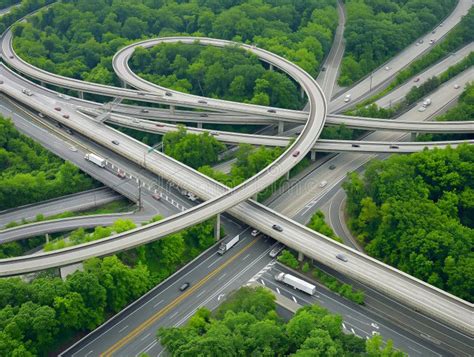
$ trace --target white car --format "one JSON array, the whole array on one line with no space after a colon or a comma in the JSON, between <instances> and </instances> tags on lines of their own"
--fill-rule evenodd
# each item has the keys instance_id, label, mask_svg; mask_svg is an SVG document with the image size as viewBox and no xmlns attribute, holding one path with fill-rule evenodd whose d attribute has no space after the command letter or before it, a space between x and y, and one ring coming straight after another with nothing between
<instances>
[{"instance_id":1,"label":"white car","mask_svg":"<svg viewBox=\"0 0 474 357\"><path fill-rule=\"evenodd\" d=\"M269 255L271 258L275 258L285 247L282 243L278 243L270 252Z\"/></svg>"},{"instance_id":2,"label":"white car","mask_svg":"<svg viewBox=\"0 0 474 357\"><path fill-rule=\"evenodd\" d=\"M71 145L70 150L73 152L77 152L78 150L76 147L72 146Z\"/></svg>"},{"instance_id":3,"label":"white car","mask_svg":"<svg viewBox=\"0 0 474 357\"><path fill-rule=\"evenodd\" d=\"M351 94L347 94L344 98L344 102L346 102L346 103L350 101L351 99Z\"/></svg>"},{"instance_id":4,"label":"white car","mask_svg":"<svg viewBox=\"0 0 474 357\"><path fill-rule=\"evenodd\" d=\"M327 185L327 181L325 180L324 180L320 182L319 187L322 188L326 186Z\"/></svg>"},{"instance_id":5,"label":"white car","mask_svg":"<svg viewBox=\"0 0 474 357\"><path fill-rule=\"evenodd\" d=\"M454 89L458 89L461 87L457 84L454 84Z\"/></svg>"},{"instance_id":6,"label":"white car","mask_svg":"<svg viewBox=\"0 0 474 357\"><path fill-rule=\"evenodd\" d=\"M386 71L390 70L390 67L386 66L385 69Z\"/></svg>"},{"instance_id":7,"label":"white car","mask_svg":"<svg viewBox=\"0 0 474 357\"><path fill-rule=\"evenodd\" d=\"M420 112L424 112L426 109L426 107L424 106L422 106L418 108L419 113Z\"/></svg>"},{"instance_id":8,"label":"white car","mask_svg":"<svg viewBox=\"0 0 474 357\"><path fill-rule=\"evenodd\" d=\"M255 237L259 235L260 233L260 231L259 231L255 229L253 231L252 229L251 236Z\"/></svg>"}]
</instances>

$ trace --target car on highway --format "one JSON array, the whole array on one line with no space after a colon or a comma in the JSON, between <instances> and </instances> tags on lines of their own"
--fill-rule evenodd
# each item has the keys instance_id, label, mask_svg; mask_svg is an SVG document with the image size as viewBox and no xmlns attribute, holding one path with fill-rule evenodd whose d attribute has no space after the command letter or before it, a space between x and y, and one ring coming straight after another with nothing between
<instances>
[{"instance_id":1,"label":"car on highway","mask_svg":"<svg viewBox=\"0 0 474 357\"><path fill-rule=\"evenodd\" d=\"M28 96L32 96L33 94L29 89L23 88L22 91L22 93Z\"/></svg>"},{"instance_id":2,"label":"car on highway","mask_svg":"<svg viewBox=\"0 0 474 357\"><path fill-rule=\"evenodd\" d=\"M256 229L254 229L253 231L252 229L251 236L255 237L259 235L260 233L261 232Z\"/></svg>"},{"instance_id":3,"label":"car on highway","mask_svg":"<svg viewBox=\"0 0 474 357\"><path fill-rule=\"evenodd\" d=\"M155 193L151 195L153 196L152 197L156 200L161 200L161 196L160 193Z\"/></svg>"},{"instance_id":4,"label":"car on highway","mask_svg":"<svg viewBox=\"0 0 474 357\"><path fill-rule=\"evenodd\" d=\"M164 125L162 124L154 124L158 127L164 127Z\"/></svg>"},{"instance_id":5,"label":"car on highway","mask_svg":"<svg viewBox=\"0 0 474 357\"><path fill-rule=\"evenodd\" d=\"M141 96L145 96L147 94L144 92L137 92L137 94Z\"/></svg>"},{"instance_id":6,"label":"car on highway","mask_svg":"<svg viewBox=\"0 0 474 357\"><path fill-rule=\"evenodd\" d=\"M351 144L351 146L357 148L361 146L358 144Z\"/></svg>"},{"instance_id":7,"label":"car on highway","mask_svg":"<svg viewBox=\"0 0 474 357\"><path fill-rule=\"evenodd\" d=\"M268 109L267 112L272 113L276 113L276 110L274 109Z\"/></svg>"},{"instance_id":8,"label":"car on highway","mask_svg":"<svg viewBox=\"0 0 474 357\"><path fill-rule=\"evenodd\" d=\"M117 176L122 179L125 179L126 177L126 175L124 171L120 171L120 169L117 173Z\"/></svg>"},{"instance_id":9,"label":"car on highway","mask_svg":"<svg viewBox=\"0 0 474 357\"><path fill-rule=\"evenodd\" d=\"M459 89L460 87L460 85L456 84L455 83L453 87L455 88L453 89Z\"/></svg>"},{"instance_id":10,"label":"car on highway","mask_svg":"<svg viewBox=\"0 0 474 357\"><path fill-rule=\"evenodd\" d=\"M75 152L79 151L78 150L76 147L72 146L68 149L70 149L70 151Z\"/></svg>"},{"instance_id":11,"label":"car on highway","mask_svg":"<svg viewBox=\"0 0 474 357\"><path fill-rule=\"evenodd\" d=\"M424 106L422 106L418 108L419 113L420 112L424 112L426 109L426 107Z\"/></svg>"},{"instance_id":12,"label":"car on highway","mask_svg":"<svg viewBox=\"0 0 474 357\"><path fill-rule=\"evenodd\" d=\"M389 66L385 66L385 70L387 71L391 69Z\"/></svg>"},{"instance_id":13,"label":"car on highway","mask_svg":"<svg viewBox=\"0 0 474 357\"><path fill-rule=\"evenodd\" d=\"M350 101L351 99L351 94L347 94L344 98L344 102L346 102L346 103Z\"/></svg>"},{"instance_id":14,"label":"car on highway","mask_svg":"<svg viewBox=\"0 0 474 357\"><path fill-rule=\"evenodd\" d=\"M182 284L179 288L180 291L184 291L189 288L190 284L189 282L186 282Z\"/></svg>"},{"instance_id":15,"label":"car on highway","mask_svg":"<svg viewBox=\"0 0 474 357\"><path fill-rule=\"evenodd\" d=\"M172 93L168 91L166 91L165 94L165 96L172 96Z\"/></svg>"},{"instance_id":16,"label":"car on highway","mask_svg":"<svg viewBox=\"0 0 474 357\"><path fill-rule=\"evenodd\" d=\"M430 45L434 44L435 42L434 38L433 40L432 38L429 42Z\"/></svg>"},{"instance_id":17,"label":"car on highway","mask_svg":"<svg viewBox=\"0 0 474 357\"><path fill-rule=\"evenodd\" d=\"M57 111L61 111L61 109L62 108L58 107L53 108Z\"/></svg>"},{"instance_id":18,"label":"car on highway","mask_svg":"<svg viewBox=\"0 0 474 357\"><path fill-rule=\"evenodd\" d=\"M149 113L149 110L145 109L141 109L141 113Z\"/></svg>"},{"instance_id":19,"label":"car on highway","mask_svg":"<svg viewBox=\"0 0 474 357\"><path fill-rule=\"evenodd\" d=\"M299 156L300 152L299 150L295 150L292 155L294 157L295 157Z\"/></svg>"},{"instance_id":20,"label":"car on highway","mask_svg":"<svg viewBox=\"0 0 474 357\"><path fill-rule=\"evenodd\" d=\"M414 79L414 81L415 83L420 81L420 78L418 77Z\"/></svg>"},{"instance_id":21,"label":"car on highway","mask_svg":"<svg viewBox=\"0 0 474 357\"><path fill-rule=\"evenodd\" d=\"M336 256L336 258L344 262L347 262L348 260L348 259L344 254L340 253L339 252Z\"/></svg>"},{"instance_id":22,"label":"car on highway","mask_svg":"<svg viewBox=\"0 0 474 357\"><path fill-rule=\"evenodd\" d=\"M115 140L110 141L115 145L119 145L119 141L114 139Z\"/></svg>"},{"instance_id":23,"label":"car on highway","mask_svg":"<svg viewBox=\"0 0 474 357\"><path fill-rule=\"evenodd\" d=\"M60 93L57 94L58 97L63 99L64 97L64 95Z\"/></svg>"},{"instance_id":24,"label":"car on highway","mask_svg":"<svg viewBox=\"0 0 474 357\"><path fill-rule=\"evenodd\" d=\"M327 185L327 181L325 180L324 180L320 182L319 187L322 188L326 186Z\"/></svg>"},{"instance_id":25,"label":"car on highway","mask_svg":"<svg viewBox=\"0 0 474 357\"><path fill-rule=\"evenodd\" d=\"M280 226L276 224L272 225L272 228L277 231L280 232L284 231L282 230L284 229Z\"/></svg>"},{"instance_id":26,"label":"car on highway","mask_svg":"<svg viewBox=\"0 0 474 357\"><path fill-rule=\"evenodd\" d=\"M390 145L390 147L389 145L390 149L399 149L399 146L397 145Z\"/></svg>"},{"instance_id":27,"label":"car on highway","mask_svg":"<svg viewBox=\"0 0 474 357\"><path fill-rule=\"evenodd\" d=\"M285 247L286 246L281 243L279 243L270 251L269 255L271 258L275 258Z\"/></svg>"},{"instance_id":28,"label":"car on highway","mask_svg":"<svg viewBox=\"0 0 474 357\"><path fill-rule=\"evenodd\" d=\"M208 117L208 114L204 113L202 113L201 112L200 117Z\"/></svg>"},{"instance_id":29,"label":"car on highway","mask_svg":"<svg viewBox=\"0 0 474 357\"><path fill-rule=\"evenodd\" d=\"M72 135L73 135L73 131L71 129L67 128L65 130L67 134Z\"/></svg>"},{"instance_id":30,"label":"car on highway","mask_svg":"<svg viewBox=\"0 0 474 357\"><path fill-rule=\"evenodd\" d=\"M219 133L215 131L211 131L210 134L214 136L218 136L219 134Z\"/></svg>"},{"instance_id":31,"label":"car on highway","mask_svg":"<svg viewBox=\"0 0 474 357\"><path fill-rule=\"evenodd\" d=\"M14 55L9 55L9 58L12 59L14 58Z\"/></svg>"},{"instance_id":32,"label":"car on highway","mask_svg":"<svg viewBox=\"0 0 474 357\"><path fill-rule=\"evenodd\" d=\"M40 118L44 118L45 117L43 113L39 112L38 115Z\"/></svg>"},{"instance_id":33,"label":"car on highway","mask_svg":"<svg viewBox=\"0 0 474 357\"><path fill-rule=\"evenodd\" d=\"M65 114L64 113L63 118L68 119L71 117L67 114Z\"/></svg>"},{"instance_id":34,"label":"car on highway","mask_svg":"<svg viewBox=\"0 0 474 357\"><path fill-rule=\"evenodd\" d=\"M436 32L436 30L434 30L430 33L435 34Z\"/></svg>"},{"instance_id":35,"label":"car on highway","mask_svg":"<svg viewBox=\"0 0 474 357\"><path fill-rule=\"evenodd\" d=\"M139 119L135 118L134 117L132 121L134 122L132 123L138 123L141 121Z\"/></svg>"},{"instance_id":36,"label":"car on highway","mask_svg":"<svg viewBox=\"0 0 474 357\"><path fill-rule=\"evenodd\" d=\"M208 102L204 100L198 100L198 103L201 104L208 104Z\"/></svg>"},{"instance_id":37,"label":"car on highway","mask_svg":"<svg viewBox=\"0 0 474 357\"><path fill-rule=\"evenodd\" d=\"M324 72L326 71L326 67L322 67L321 71Z\"/></svg>"},{"instance_id":38,"label":"car on highway","mask_svg":"<svg viewBox=\"0 0 474 357\"><path fill-rule=\"evenodd\" d=\"M330 171L331 170L334 170L336 167L337 166L333 164L329 166Z\"/></svg>"}]
</instances>

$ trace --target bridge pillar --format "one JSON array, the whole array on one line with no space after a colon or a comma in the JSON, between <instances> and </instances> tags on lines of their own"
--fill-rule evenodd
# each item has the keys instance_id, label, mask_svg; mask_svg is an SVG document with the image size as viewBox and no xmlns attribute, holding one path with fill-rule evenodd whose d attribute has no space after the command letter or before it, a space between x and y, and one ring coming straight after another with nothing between
<instances>
[{"instance_id":1,"label":"bridge pillar","mask_svg":"<svg viewBox=\"0 0 474 357\"><path fill-rule=\"evenodd\" d=\"M84 99L84 92L82 91L78 91L78 94L80 99Z\"/></svg>"},{"instance_id":2,"label":"bridge pillar","mask_svg":"<svg viewBox=\"0 0 474 357\"><path fill-rule=\"evenodd\" d=\"M40 85L43 87L45 87L45 82L44 81L40 81Z\"/></svg>"},{"instance_id":3,"label":"bridge pillar","mask_svg":"<svg viewBox=\"0 0 474 357\"><path fill-rule=\"evenodd\" d=\"M258 193L255 193L252 197L253 200L256 201L258 200Z\"/></svg>"},{"instance_id":4,"label":"bridge pillar","mask_svg":"<svg viewBox=\"0 0 474 357\"><path fill-rule=\"evenodd\" d=\"M412 132L410 136L410 140L413 142L415 142L417 137L417 132Z\"/></svg>"},{"instance_id":5,"label":"bridge pillar","mask_svg":"<svg viewBox=\"0 0 474 357\"><path fill-rule=\"evenodd\" d=\"M197 124L197 128L199 129L203 129L202 128L203 123L202 122L198 122Z\"/></svg>"},{"instance_id":6,"label":"bridge pillar","mask_svg":"<svg viewBox=\"0 0 474 357\"><path fill-rule=\"evenodd\" d=\"M50 239L50 235L47 233L45 234L46 242L47 243L49 243Z\"/></svg>"},{"instance_id":7,"label":"bridge pillar","mask_svg":"<svg viewBox=\"0 0 474 357\"><path fill-rule=\"evenodd\" d=\"M298 261L302 262L304 259L304 254L302 252L298 252Z\"/></svg>"},{"instance_id":8,"label":"bridge pillar","mask_svg":"<svg viewBox=\"0 0 474 357\"><path fill-rule=\"evenodd\" d=\"M311 161L315 161L316 159L316 151L313 150L309 153L312 153L309 155L311 155L310 157Z\"/></svg>"},{"instance_id":9,"label":"bridge pillar","mask_svg":"<svg viewBox=\"0 0 474 357\"><path fill-rule=\"evenodd\" d=\"M214 228L214 237L217 242L220 238L220 233L221 219L221 215L219 214L217 214Z\"/></svg>"},{"instance_id":10,"label":"bridge pillar","mask_svg":"<svg viewBox=\"0 0 474 357\"><path fill-rule=\"evenodd\" d=\"M270 71L273 71L274 69L273 64L270 63L269 68Z\"/></svg>"},{"instance_id":11,"label":"bridge pillar","mask_svg":"<svg viewBox=\"0 0 474 357\"><path fill-rule=\"evenodd\" d=\"M302 99L304 98L305 94L305 92L302 86L300 86L300 95Z\"/></svg>"},{"instance_id":12,"label":"bridge pillar","mask_svg":"<svg viewBox=\"0 0 474 357\"><path fill-rule=\"evenodd\" d=\"M175 113L175 106L171 105L170 106L170 113L174 115Z\"/></svg>"},{"instance_id":13,"label":"bridge pillar","mask_svg":"<svg viewBox=\"0 0 474 357\"><path fill-rule=\"evenodd\" d=\"M289 180L290 178L290 171L287 171L285 176L286 180Z\"/></svg>"},{"instance_id":14,"label":"bridge pillar","mask_svg":"<svg viewBox=\"0 0 474 357\"><path fill-rule=\"evenodd\" d=\"M279 122L278 120L278 133L279 135L283 133L284 131L284 121L280 120Z\"/></svg>"}]
</instances>

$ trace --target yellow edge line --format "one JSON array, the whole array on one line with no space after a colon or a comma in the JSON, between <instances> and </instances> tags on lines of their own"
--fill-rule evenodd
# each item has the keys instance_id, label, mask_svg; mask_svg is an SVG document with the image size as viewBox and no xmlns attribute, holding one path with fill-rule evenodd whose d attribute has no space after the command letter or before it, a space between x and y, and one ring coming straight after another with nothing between
<instances>
[{"instance_id":1,"label":"yellow edge line","mask_svg":"<svg viewBox=\"0 0 474 357\"><path fill-rule=\"evenodd\" d=\"M203 285L210 279L226 267L236 259L244 252L256 243L259 240L253 240L238 253L226 262L206 276L190 289L186 292L181 295L172 302L162 309L158 311L144 322L133 330L125 337L118 341L104 352L100 354L101 357L105 357L112 356L112 354L121 348L127 343L134 338L144 330L159 319L168 312Z\"/></svg>"}]
</instances>

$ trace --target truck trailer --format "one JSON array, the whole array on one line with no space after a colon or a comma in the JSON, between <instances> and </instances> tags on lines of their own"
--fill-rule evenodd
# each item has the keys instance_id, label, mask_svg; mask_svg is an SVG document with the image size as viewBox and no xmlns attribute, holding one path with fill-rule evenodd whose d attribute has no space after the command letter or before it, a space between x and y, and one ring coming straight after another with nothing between
<instances>
[{"instance_id":1,"label":"truck trailer","mask_svg":"<svg viewBox=\"0 0 474 357\"><path fill-rule=\"evenodd\" d=\"M278 282L282 282L294 288L302 291L310 295L314 295L316 291L316 286L313 285L297 277L284 273L280 273L274 277Z\"/></svg>"},{"instance_id":2,"label":"truck trailer","mask_svg":"<svg viewBox=\"0 0 474 357\"><path fill-rule=\"evenodd\" d=\"M83 157L87 160L103 168L104 168L106 164L106 160L92 153L88 153Z\"/></svg>"},{"instance_id":3,"label":"truck trailer","mask_svg":"<svg viewBox=\"0 0 474 357\"><path fill-rule=\"evenodd\" d=\"M234 246L238 241L239 243L239 235L236 236L232 238L226 239L221 243L219 247L218 252L219 255L223 255L225 253Z\"/></svg>"}]
</instances>

